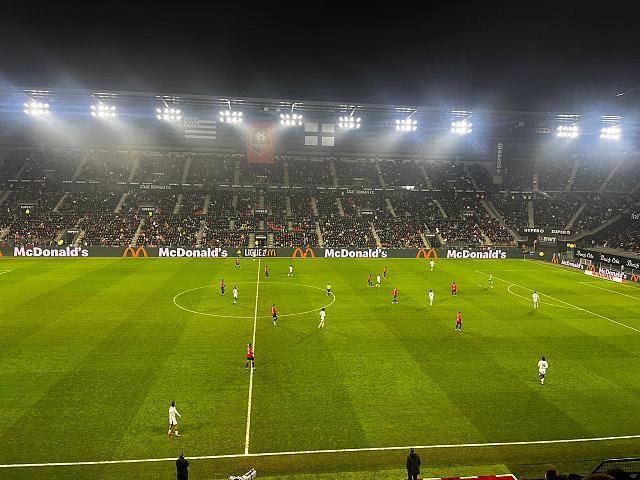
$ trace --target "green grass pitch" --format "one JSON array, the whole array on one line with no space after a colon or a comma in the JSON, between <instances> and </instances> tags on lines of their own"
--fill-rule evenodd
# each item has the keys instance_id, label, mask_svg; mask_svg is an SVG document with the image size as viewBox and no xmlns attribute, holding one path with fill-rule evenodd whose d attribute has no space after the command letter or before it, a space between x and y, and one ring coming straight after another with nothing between
<instances>
[{"instance_id":1,"label":"green grass pitch","mask_svg":"<svg viewBox=\"0 0 640 480\"><path fill-rule=\"evenodd\" d=\"M640 454L640 437L581 443L515 445L511 442L640 435L640 290L634 286L616 284L551 265L519 260L439 260L433 273L425 260L243 259L239 270L231 259L0 259L0 402L3 412L0 464L175 458L181 450L188 456L224 456L192 461L193 478L224 478L254 466L262 479L281 474L315 474L325 478L355 478L367 471L375 478L400 478L407 450L389 450L224 458L245 453L250 372L245 370L245 350L255 331L256 368L253 378L249 454L361 448L503 443L507 444L420 449L426 476L514 472L543 476L547 463L583 471L602 458ZM176 478L172 462L0 468L0 478ZM168 407L173 399L178 405L182 438L167 438ZM367 275L381 273L385 264L389 271L380 288L367 287ZM543 354L550 364L545 385L539 383L536 364ZM530 288L542 293L540 310L533 311ZM463 334L454 331L456 311L463 311ZM277 327L271 322L270 308L274 302L281 313ZM327 306L326 328L318 329L320 307ZM239 305L232 305L232 287L239 288ZM391 289L399 288L399 304L392 304ZM428 289L435 290L435 305L428 307ZM450 296L451 281L458 283L458 297ZM494 288L487 288L487 273L495 275ZM226 281L226 296L220 296L220 278ZM263 278L264 263L269 264L270 278ZM294 277L287 277L289 263L294 265ZM325 292L329 282L335 297Z\"/></svg>"}]
</instances>

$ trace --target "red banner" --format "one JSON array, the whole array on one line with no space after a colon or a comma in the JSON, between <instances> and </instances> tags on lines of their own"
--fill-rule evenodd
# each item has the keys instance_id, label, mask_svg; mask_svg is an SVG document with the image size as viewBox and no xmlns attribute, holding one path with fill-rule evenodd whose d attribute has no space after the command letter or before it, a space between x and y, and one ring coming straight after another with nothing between
<instances>
[{"instance_id":1,"label":"red banner","mask_svg":"<svg viewBox=\"0 0 640 480\"><path fill-rule=\"evenodd\" d=\"M276 125L274 122L260 121L256 121L248 125L247 142L247 163L252 164L275 164L275 133Z\"/></svg>"}]
</instances>

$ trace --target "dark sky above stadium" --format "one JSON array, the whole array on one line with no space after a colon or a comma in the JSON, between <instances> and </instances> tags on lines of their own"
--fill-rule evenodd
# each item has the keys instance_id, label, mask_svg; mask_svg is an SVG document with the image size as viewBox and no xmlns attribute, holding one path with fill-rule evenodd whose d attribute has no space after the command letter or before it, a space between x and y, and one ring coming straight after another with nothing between
<instances>
[{"instance_id":1,"label":"dark sky above stadium","mask_svg":"<svg viewBox=\"0 0 640 480\"><path fill-rule=\"evenodd\" d=\"M640 98L640 29L635 23L631 2L589 4L581 2L511 2L414 2L410 5L368 3L350 9L326 2L300 2L285 6L276 2L253 4L246 2L237 10L209 2L206 9L193 2L152 3L137 7L107 3L95 8L95 2L49 2L49 6L25 7L11 1L0 16L0 85L160 91L166 92L402 104L416 104L441 107L546 110L590 110L594 104L614 107ZM619 92L631 92L616 98Z\"/></svg>"}]
</instances>

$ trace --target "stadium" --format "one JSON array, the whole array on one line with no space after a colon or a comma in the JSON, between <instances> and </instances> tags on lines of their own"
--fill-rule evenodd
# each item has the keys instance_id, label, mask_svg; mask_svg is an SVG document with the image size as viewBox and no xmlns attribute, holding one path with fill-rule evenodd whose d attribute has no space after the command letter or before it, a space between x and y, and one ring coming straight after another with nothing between
<instances>
[{"instance_id":1,"label":"stadium","mask_svg":"<svg viewBox=\"0 0 640 480\"><path fill-rule=\"evenodd\" d=\"M178 455L184 451L192 478L237 478L406 479L411 448L422 457L420 478L578 479L591 474L602 480L637 478L640 473L640 147L634 106L620 103L597 109L549 110L502 109L325 100L320 95L266 97L164 90L116 90L4 83L0 88L0 399L5 409L5 446L0 451L0 479L174 478Z\"/></svg>"}]
</instances>

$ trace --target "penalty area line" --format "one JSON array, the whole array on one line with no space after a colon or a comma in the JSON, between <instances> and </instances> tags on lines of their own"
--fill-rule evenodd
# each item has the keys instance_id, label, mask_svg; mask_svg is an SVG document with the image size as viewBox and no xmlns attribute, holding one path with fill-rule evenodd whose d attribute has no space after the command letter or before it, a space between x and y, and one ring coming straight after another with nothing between
<instances>
[{"instance_id":1,"label":"penalty area line","mask_svg":"<svg viewBox=\"0 0 640 480\"><path fill-rule=\"evenodd\" d=\"M582 311L589 314L606 320L610 322L640 333L640 329L635 328L620 322L614 320L602 315L583 308L562 300L543 293L541 292L537 292L541 295L574 308L574 309ZM534 291L534 290L512 282L507 280L502 279L494 276L494 278L510 285L508 286L516 286L530 291ZM488 274L476 270L476 272L486 276L488 276Z\"/></svg>"},{"instance_id":2,"label":"penalty area line","mask_svg":"<svg viewBox=\"0 0 640 480\"><path fill-rule=\"evenodd\" d=\"M208 460L242 458L251 458L322 454L370 452L406 450L412 448L423 450L462 448L472 448L514 446L524 446L581 443L608 441L614 441L634 439L640 439L640 435L625 435L621 436L595 437L568 439L501 442L454 444L417 445L381 447L355 448L296 451L271 452L257 453L247 453L220 455L190 456L185 458L192 460ZM166 457L164 458L130 459L120 460L66 462L7 464L0 464L0 468L56 467L63 466L80 466L162 462L175 461L175 457Z\"/></svg>"}]
</instances>

